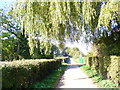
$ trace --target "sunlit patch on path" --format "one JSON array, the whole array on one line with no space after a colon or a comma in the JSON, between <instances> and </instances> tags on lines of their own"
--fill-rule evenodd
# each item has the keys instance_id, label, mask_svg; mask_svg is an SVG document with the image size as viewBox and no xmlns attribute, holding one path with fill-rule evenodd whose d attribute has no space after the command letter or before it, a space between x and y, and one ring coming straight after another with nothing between
<instances>
[{"instance_id":1,"label":"sunlit patch on path","mask_svg":"<svg viewBox=\"0 0 120 90\"><path fill-rule=\"evenodd\" d=\"M86 74L82 73L84 72L78 67L82 66L82 64L77 64L71 59L70 63L68 65L67 69L59 82L57 86L57 88L97 88L93 83L90 78L88 78Z\"/></svg>"}]
</instances>

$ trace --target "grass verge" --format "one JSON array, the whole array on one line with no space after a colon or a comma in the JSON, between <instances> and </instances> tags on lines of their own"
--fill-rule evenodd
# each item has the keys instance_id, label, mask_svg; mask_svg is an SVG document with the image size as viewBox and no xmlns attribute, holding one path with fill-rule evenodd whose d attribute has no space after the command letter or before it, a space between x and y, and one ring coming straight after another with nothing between
<instances>
[{"instance_id":1,"label":"grass verge","mask_svg":"<svg viewBox=\"0 0 120 90\"><path fill-rule=\"evenodd\" d=\"M79 67L87 74L88 77L92 79L93 83L95 83L96 84L98 88L120 88L120 87L117 87L111 80L105 79L104 79L98 74L93 71L85 65L81 66L83 67Z\"/></svg>"},{"instance_id":2,"label":"grass verge","mask_svg":"<svg viewBox=\"0 0 120 90\"><path fill-rule=\"evenodd\" d=\"M65 70L67 65L65 64L62 65L62 66L55 70L49 75L44 79L43 80L32 85L30 88L56 88L56 84L61 75L63 74Z\"/></svg>"}]
</instances>

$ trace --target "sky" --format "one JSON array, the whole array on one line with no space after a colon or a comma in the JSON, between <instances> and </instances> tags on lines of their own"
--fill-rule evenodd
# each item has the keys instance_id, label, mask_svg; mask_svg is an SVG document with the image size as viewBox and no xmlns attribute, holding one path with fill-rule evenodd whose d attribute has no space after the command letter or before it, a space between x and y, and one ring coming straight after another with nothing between
<instances>
[{"instance_id":1,"label":"sky","mask_svg":"<svg viewBox=\"0 0 120 90\"><path fill-rule=\"evenodd\" d=\"M86 55L87 55L87 54L91 49L91 44L87 44L80 41L79 43L73 42L75 43L69 43L71 42L66 43L66 47L72 47L70 48L77 47L78 47L81 52ZM2 9L6 11L7 11L12 7L13 3L15 0L0 0L0 9Z\"/></svg>"},{"instance_id":2,"label":"sky","mask_svg":"<svg viewBox=\"0 0 120 90\"><path fill-rule=\"evenodd\" d=\"M7 11L12 7L13 3L15 0L0 0L0 9L4 9L2 10Z\"/></svg>"}]
</instances>

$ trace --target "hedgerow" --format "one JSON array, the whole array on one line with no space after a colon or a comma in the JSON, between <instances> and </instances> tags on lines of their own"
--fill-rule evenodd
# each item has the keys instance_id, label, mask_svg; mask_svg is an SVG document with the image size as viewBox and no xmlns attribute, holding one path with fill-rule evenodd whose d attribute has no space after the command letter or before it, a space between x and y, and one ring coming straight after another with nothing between
<instances>
[{"instance_id":1,"label":"hedgerow","mask_svg":"<svg viewBox=\"0 0 120 90\"><path fill-rule=\"evenodd\" d=\"M33 84L34 83L41 80L51 73L54 70L61 65L61 61L60 59L54 60L56 59L39 60L35 59L37 60L25 60L19 61L5 62L1 63L3 62L0 63L1 65L0 69L2 70L2 88L26 88Z\"/></svg>"},{"instance_id":2,"label":"hedgerow","mask_svg":"<svg viewBox=\"0 0 120 90\"><path fill-rule=\"evenodd\" d=\"M119 71L120 66L119 61L120 63L120 56L106 56L102 57L88 57L85 61L86 65L94 71L101 75L102 77L106 79L106 78L111 80L118 86L120 86L120 82L119 75L120 69Z\"/></svg>"}]
</instances>

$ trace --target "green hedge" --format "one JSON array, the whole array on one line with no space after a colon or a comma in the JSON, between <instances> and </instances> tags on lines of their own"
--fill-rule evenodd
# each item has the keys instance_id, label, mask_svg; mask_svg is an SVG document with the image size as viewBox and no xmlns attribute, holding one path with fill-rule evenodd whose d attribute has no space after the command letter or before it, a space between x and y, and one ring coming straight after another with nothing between
<instances>
[{"instance_id":1,"label":"green hedge","mask_svg":"<svg viewBox=\"0 0 120 90\"><path fill-rule=\"evenodd\" d=\"M120 55L119 57L117 56L111 56L110 59L111 57L111 61L109 66L107 70L108 70L108 72L107 77L113 81L118 85L116 86L120 86Z\"/></svg>"},{"instance_id":2,"label":"green hedge","mask_svg":"<svg viewBox=\"0 0 120 90\"><path fill-rule=\"evenodd\" d=\"M47 76L48 74L61 65L61 60L47 59L49 60L25 60L19 61L5 62L1 62L0 65L1 63L1 67L0 69L2 69L2 88L26 88L33 84L34 83L41 80Z\"/></svg>"},{"instance_id":3,"label":"green hedge","mask_svg":"<svg viewBox=\"0 0 120 90\"><path fill-rule=\"evenodd\" d=\"M117 86L120 86L120 68L119 70L120 66L120 56L106 56L102 57L88 57L87 60L85 60L86 65L94 71L101 75L103 78L107 78L112 80Z\"/></svg>"}]
</instances>

